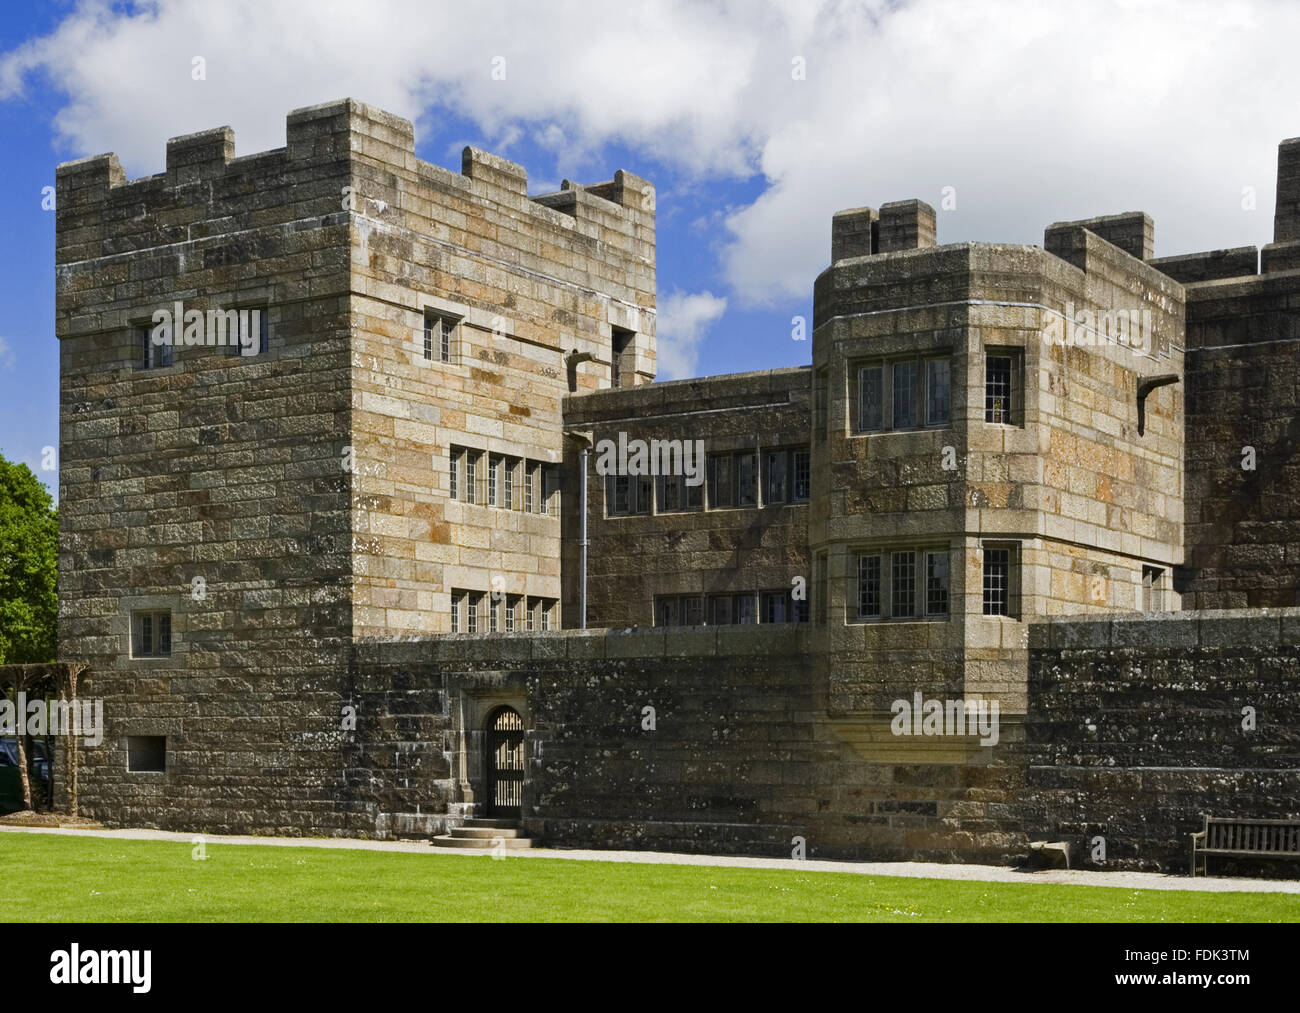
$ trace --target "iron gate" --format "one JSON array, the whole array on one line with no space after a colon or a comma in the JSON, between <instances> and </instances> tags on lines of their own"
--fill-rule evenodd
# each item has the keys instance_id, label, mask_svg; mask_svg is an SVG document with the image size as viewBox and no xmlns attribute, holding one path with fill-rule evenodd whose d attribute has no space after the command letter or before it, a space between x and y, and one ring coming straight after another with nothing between
<instances>
[{"instance_id":1,"label":"iron gate","mask_svg":"<svg viewBox=\"0 0 1300 1013\"><path fill-rule=\"evenodd\" d=\"M522 718L512 707L502 707L494 712L489 720L487 734L487 816L502 818L519 818L521 814L522 792L524 776L524 733Z\"/></svg>"}]
</instances>

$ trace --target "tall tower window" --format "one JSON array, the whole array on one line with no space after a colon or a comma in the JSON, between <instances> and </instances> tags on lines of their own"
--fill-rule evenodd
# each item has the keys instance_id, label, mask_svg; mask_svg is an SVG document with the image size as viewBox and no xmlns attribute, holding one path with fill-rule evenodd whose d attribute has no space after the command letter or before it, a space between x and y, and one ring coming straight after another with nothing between
<instances>
[{"instance_id":1,"label":"tall tower window","mask_svg":"<svg viewBox=\"0 0 1300 1013\"><path fill-rule=\"evenodd\" d=\"M1017 615L1015 579L1015 547L1010 545L992 545L983 547L983 614L1009 617Z\"/></svg>"},{"instance_id":2,"label":"tall tower window","mask_svg":"<svg viewBox=\"0 0 1300 1013\"><path fill-rule=\"evenodd\" d=\"M985 358L985 423L1021 426L1023 394L1021 376L1022 353L1015 349L988 349Z\"/></svg>"}]
</instances>

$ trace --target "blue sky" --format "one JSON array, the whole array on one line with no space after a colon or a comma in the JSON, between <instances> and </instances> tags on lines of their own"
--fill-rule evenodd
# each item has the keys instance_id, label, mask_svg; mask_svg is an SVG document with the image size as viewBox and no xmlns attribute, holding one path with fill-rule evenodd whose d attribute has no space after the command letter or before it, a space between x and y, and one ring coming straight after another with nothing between
<instances>
[{"instance_id":1,"label":"blue sky","mask_svg":"<svg viewBox=\"0 0 1300 1013\"><path fill-rule=\"evenodd\" d=\"M459 170L459 149L468 142L524 164L534 193L557 188L562 177L594 183L625 167L657 184L660 375L663 379L806 364L810 343L791 340L791 317L811 315L811 282L829 259L830 216L836 209L919 196L938 208L948 186L957 206L939 211L939 239L1039 243L1049 222L1140 209L1156 217L1157 256L1270 241L1278 141L1300 134L1300 80L1292 48L1300 32L1300 5L1210 0L1045 4L1029 0L989 0L976 6L936 0L712 0L648 0L618 8L572 0L465 4L423 0L227 0L122 4L96 0L11 8L0 23L0 139L7 162L0 278L0 454L31 465L53 488L57 474L40 470L43 446L57 446L58 400L52 213L41 206L58 161L115 150L131 178L161 170L167 137L227 124L234 127L239 155L281 146L287 111L349 95L414 120L420 157ZM498 57L506 62L504 81L491 75ZM203 58L204 77L192 77L195 56Z\"/></svg>"}]
</instances>

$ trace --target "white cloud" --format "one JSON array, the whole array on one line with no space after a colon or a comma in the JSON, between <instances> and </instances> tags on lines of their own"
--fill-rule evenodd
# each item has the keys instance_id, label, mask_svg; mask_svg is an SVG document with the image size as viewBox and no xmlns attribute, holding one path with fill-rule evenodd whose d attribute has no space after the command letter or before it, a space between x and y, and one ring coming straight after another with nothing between
<instances>
[{"instance_id":1,"label":"white cloud","mask_svg":"<svg viewBox=\"0 0 1300 1013\"><path fill-rule=\"evenodd\" d=\"M15 355L9 343L2 337L0 337L0 368L7 369L12 369L15 362Z\"/></svg>"},{"instance_id":2,"label":"white cloud","mask_svg":"<svg viewBox=\"0 0 1300 1013\"><path fill-rule=\"evenodd\" d=\"M448 111L475 121L488 137L508 146L524 136L569 156L617 142L674 167L684 178L759 175L766 185L755 201L728 214L718 256L735 305L808 298L813 277L829 260L829 217L838 208L917 196L937 206L943 186L956 187L958 210L940 213L940 240L1038 241L1050 221L1140 208L1154 214L1159 255L1269 241L1277 141L1300 132L1300 81L1292 51L1300 29L1300 6L1257 0L1103 0L1089 5L993 0L971 6L936 0L813 3L667 0L627 6L610 18L577 1L548 6L514 0L479 5L402 0L354 2L161 0L128 14L103 2L82 2L54 32L0 58L0 98L47 81L68 96L55 125L68 157L115 149L132 175L161 169L165 137L224 124L235 127L240 154L280 146L287 110L350 95L413 119L419 132ZM206 59L207 80L190 81L191 58ZM1244 186L1258 191L1258 211L1241 210ZM795 55L806 60L806 81L790 77ZM496 56L506 57L506 80L491 79Z\"/></svg>"},{"instance_id":3,"label":"white cloud","mask_svg":"<svg viewBox=\"0 0 1300 1013\"><path fill-rule=\"evenodd\" d=\"M710 327L726 312L727 300L710 292L686 293L675 290L659 300L656 326L658 365L658 378L664 380L687 378L695 376L701 343Z\"/></svg>"}]
</instances>

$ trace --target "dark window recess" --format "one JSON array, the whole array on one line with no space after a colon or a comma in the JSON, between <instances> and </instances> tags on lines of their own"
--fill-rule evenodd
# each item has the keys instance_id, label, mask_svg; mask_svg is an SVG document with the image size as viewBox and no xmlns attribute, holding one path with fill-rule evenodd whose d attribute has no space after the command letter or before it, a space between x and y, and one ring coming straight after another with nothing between
<instances>
[{"instance_id":1,"label":"dark window recess","mask_svg":"<svg viewBox=\"0 0 1300 1013\"><path fill-rule=\"evenodd\" d=\"M806 623L808 619L807 600L793 600L789 591L780 590L761 592L761 622L765 624L778 623Z\"/></svg>"},{"instance_id":2,"label":"dark window recess","mask_svg":"<svg viewBox=\"0 0 1300 1013\"><path fill-rule=\"evenodd\" d=\"M243 355L243 340L248 328L252 327L251 316L253 312L257 313L258 320L257 324L258 332L257 342L259 355L265 355L269 348L269 310L265 307L256 307L239 311L239 328L236 337L225 345L224 354L230 357L237 357Z\"/></svg>"},{"instance_id":3,"label":"dark window recess","mask_svg":"<svg viewBox=\"0 0 1300 1013\"><path fill-rule=\"evenodd\" d=\"M858 618L877 618L881 616L881 557L876 555L858 557Z\"/></svg>"},{"instance_id":4,"label":"dark window recess","mask_svg":"<svg viewBox=\"0 0 1300 1013\"><path fill-rule=\"evenodd\" d=\"M855 432L864 433L946 426L951 422L951 362L948 357L868 363L857 365Z\"/></svg>"},{"instance_id":5,"label":"dark window recess","mask_svg":"<svg viewBox=\"0 0 1300 1013\"><path fill-rule=\"evenodd\" d=\"M812 591L816 605L816 621L818 625L826 625L828 617L829 580L828 563L828 553L824 551L818 553L815 561L814 586Z\"/></svg>"},{"instance_id":6,"label":"dark window recess","mask_svg":"<svg viewBox=\"0 0 1300 1013\"><path fill-rule=\"evenodd\" d=\"M914 361L894 363L893 368L893 429L913 429L917 424L916 399L917 365Z\"/></svg>"},{"instance_id":7,"label":"dark window recess","mask_svg":"<svg viewBox=\"0 0 1300 1013\"><path fill-rule=\"evenodd\" d=\"M668 475L657 478L658 512L665 513L703 509L703 485L688 485L684 475Z\"/></svg>"},{"instance_id":8,"label":"dark window recess","mask_svg":"<svg viewBox=\"0 0 1300 1013\"><path fill-rule=\"evenodd\" d=\"M167 611L137 612L132 614L131 647L131 655L138 658L169 657L172 649L171 614L168 610Z\"/></svg>"},{"instance_id":9,"label":"dark window recess","mask_svg":"<svg viewBox=\"0 0 1300 1013\"><path fill-rule=\"evenodd\" d=\"M926 616L941 616L948 614L949 602L949 558L947 552L925 552L926 604Z\"/></svg>"},{"instance_id":10,"label":"dark window recess","mask_svg":"<svg viewBox=\"0 0 1300 1013\"><path fill-rule=\"evenodd\" d=\"M706 624L713 625L756 624L758 620L757 605L757 594L748 592L733 594L709 595L706 604Z\"/></svg>"},{"instance_id":11,"label":"dark window recess","mask_svg":"<svg viewBox=\"0 0 1300 1013\"><path fill-rule=\"evenodd\" d=\"M708 458L709 504L711 509L734 507L732 454L722 454L712 455Z\"/></svg>"},{"instance_id":12,"label":"dark window recess","mask_svg":"<svg viewBox=\"0 0 1300 1013\"><path fill-rule=\"evenodd\" d=\"M1164 598L1165 569L1149 566L1143 566L1143 572L1142 611L1148 611L1161 612L1166 610Z\"/></svg>"},{"instance_id":13,"label":"dark window recess","mask_svg":"<svg viewBox=\"0 0 1300 1013\"><path fill-rule=\"evenodd\" d=\"M884 398L883 375L883 367L879 366L864 367L859 372L859 398L858 431L875 431L883 428L883 404Z\"/></svg>"},{"instance_id":14,"label":"dark window recess","mask_svg":"<svg viewBox=\"0 0 1300 1013\"><path fill-rule=\"evenodd\" d=\"M736 505L740 507L752 507L757 505L757 455L753 452L736 454L735 470L737 478Z\"/></svg>"},{"instance_id":15,"label":"dark window recess","mask_svg":"<svg viewBox=\"0 0 1300 1013\"><path fill-rule=\"evenodd\" d=\"M609 475L606 479L606 516L618 516L648 514L652 512L652 492L653 488L650 476L631 476Z\"/></svg>"},{"instance_id":16,"label":"dark window recess","mask_svg":"<svg viewBox=\"0 0 1300 1013\"><path fill-rule=\"evenodd\" d=\"M764 452L764 466L766 485L764 496L764 504L779 504L787 502L789 498L789 474L788 455L785 450Z\"/></svg>"},{"instance_id":17,"label":"dark window recess","mask_svg":"<svg viewBox=\"0 0 1300 1013\"><path fill-rule=\"evenodd\" d=\"M611 387L616 388L623 387L632 372L633 364L630 360L633 347L634 332L613 326L612 331L611 358Z\"/></svg>"},{"instance_id":18,"label":"dark window recess","mask_svg":"<svg viewBox=\"0 0 1300 1013\"><path fill-rule=\"evenodd\" d=\"M813 430L813 438L815 443L822 443L826 441L828 428L828 389L829 377L827 368L822 368L816 372L814 379Z\"/></svg>"},{"instance_id":19,"label":"dark window recess","mask_svg":"<svg viewBox=\"0 0 1300 1013\"><path fill-rule=\"evenodd\" d=\"M132 772L166 772L166 746L167 740L165 736L127 736L128 770Z\"/></svg>"},{"instance_id":20,"label":"dark window recess","mask_svg":"<svg viewBox=\"0 0 1300 1013\"><path fill-rule=\"evenodd\" d=\"M792 492L792 502L807 502L810 497L810 451L792 451L793 467Z\"/></svg>"},{"instance_id":21,"label":"dark window recess","mask_svg":"<svg viewBox=\"0 0 1300 1013\"><path fill-rule=\"evenodd\" d=\"M139 351L137 360L140 364L140 368L147 369L164 368L173 364L173 344L154 344L151 337L152 325L138 325L136 329L136 340Z\"/></svg>"},{"instance_id":22,"label":"dark window recess","mask_svg":"<svg viewBox=\"0 0 1300 1013\"><path fill-rule=\"evenodd\" d=\"M948 359L931 359L926 362L926 376L925 380L926 398L926 413L925 422L926 426L945 425L950 422L951 380L951 367Z\"/></svg>"},{"instance_id":23,"label":"dark window recess","mask_svg":"<svg viewBox=\"0 0 1300 1013\"><path fill-rule=\"evenodd\" d=\"M707 624L712 625L730 625L733 621L733 597L729 595L711 595L707 600Z\"/></svg>"}]
</instances>

